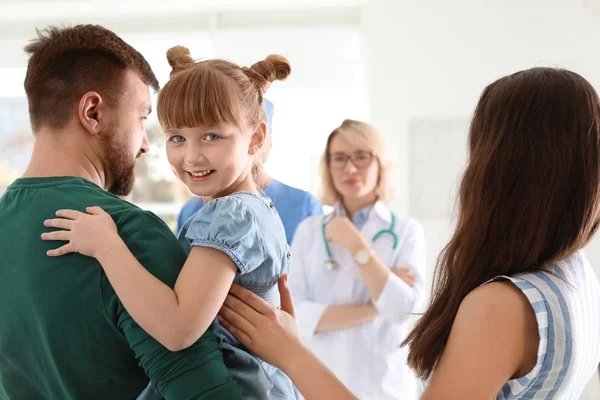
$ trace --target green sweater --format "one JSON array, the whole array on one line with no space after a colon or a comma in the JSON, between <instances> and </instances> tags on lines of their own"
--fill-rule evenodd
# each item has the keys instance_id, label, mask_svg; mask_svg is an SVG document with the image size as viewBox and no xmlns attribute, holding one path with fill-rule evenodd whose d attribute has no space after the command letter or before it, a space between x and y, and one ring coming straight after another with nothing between
<instances>
[{"instance_id":1,"label":"green sweater","mask_svg":"<svg viewBox=\"0 0 600 400\"><path fill-rule=\"evenodd\" d=\"M170 352L153 339L134 322L119 300L96 259L76 254L55 258L46 257L45 252L65 242L42 242L40 234L50 230L43 226L43 221L54 216L56 210L68 208L83 211L89 206L100 206L112 216L122 237L134 255L152 274L172 288L187 257L169 228L158 217L112 195L87 180L73 177L19 179L10 186L0 201L0 399L135 399L151 380L166 399L241 399L239 392L225 365L215 335L209 330L191 348L178 352Z\"/></svg>"}]
</instances>

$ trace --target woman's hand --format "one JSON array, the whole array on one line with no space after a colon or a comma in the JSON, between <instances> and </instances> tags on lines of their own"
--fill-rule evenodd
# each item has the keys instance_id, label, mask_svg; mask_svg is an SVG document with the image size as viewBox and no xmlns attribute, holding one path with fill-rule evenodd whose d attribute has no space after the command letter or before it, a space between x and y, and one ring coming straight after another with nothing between
<instances>
[{"instance_id":1,"label":"woman's hand","mask_svg":"<svg viewBox=\"0 0 600 400\"><path fill-rule=\"evenodd\" d=\"M346 216L337 216L327 224L325 234L327 240L338 244L352 253L360 249L369 247L368 244L355 226Z\"/></svg>"},{"instance_id":2,"label":"woman's hand","mask_svg":"<svg viewBox=\"0 0 600 400\"><path fill-rule=\"evenodd\" d=\"M49 219L44 221L44 226L52 228L59 228L55 231L43 233L41 237L43 240L52 241L64 241L68 243L59 248L47 252L48 256L54 257L76 252L80 253L87 256L98 258L103 252L110 251L112 247L111 243L113 238L119 238L117 228L111 216L99 207L89 207L85 209L88 214L73 210L60 210L56 212L57 219Z\"/></svg>"},{"instance_id":3,"label":"woman's hand","mask_svg":"<svg viewBox=\"0 0 600 400\"><path fill-rule=\"evenodd\" d=\"M230 293L218 316L219 322L253 353L265 361L279 368L288 375L306 400L334 399L339 400L358 400L315 355L301 341L298 327L295 318L295 311L292 297L287 285L287 276L283 275L279 281L279 288L281 299L281 310L276 309L254 294L235 284L231 288Z\"/></svg>"},{"instance_id":4,"label":"woman's hand","mask_svg":"<svg viewBox=\"0 0 600 400\"><path fill-rule=\"evenodd\" d=\"M287 275L283 275L278 282L281 299L281 310L272 306L256 295L236 284L232 285L230 292L219 313L218 320L229 331L245 346L253 353L267 362L285 371L291 362L295 359L294 355L296 351L302 352L303 344L300 338L300 334L295 317L295 310L291 294L287 285Z\"/></svg>"}]
</instances>

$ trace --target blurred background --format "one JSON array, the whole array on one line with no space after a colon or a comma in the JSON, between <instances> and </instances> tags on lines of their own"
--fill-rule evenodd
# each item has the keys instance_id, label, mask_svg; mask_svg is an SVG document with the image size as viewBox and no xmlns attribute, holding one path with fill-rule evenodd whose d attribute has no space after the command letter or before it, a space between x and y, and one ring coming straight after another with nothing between
<instances>
[{"instance_id":1,"label":"blurred background","mask_svg":"<svg viewBox=\"0 0 600 400\"><path fill-rule=\"evenodd\" d=\"M470 116L483 88L498 77L525 68L544 65L561 66L578 72L600 89L600 55L597 48L600 35L600 0L425 0L418 2L399 0L171 0L0 1L0 194L25 168L33 144L23 84L27 59L22 49L35 35L35 29L51 24L95 23L107 26L145 55L163 85L170 70L164 54L169 47L178 44L189 47L194 58L223 58L248 66L274 52L288 57L294 70L288 81L274 84L266 96L276 105L273 127L274 147L266 167L271 176L286 183L316 193L318 184L317 164L328 134L346 118L369 121L385 134L398 152L401 191L393 207L398 213L414 216L423 224L427 238L428 268L423 272L430 282L437 255L447 240L451 227L456 185L465 160L466 136ZM189 194L175 179L167 163L162 134L153 115L147 126L153 150L138 163L138 180L130 201L155 212L174 228L176 216ZM587 248L588 257L600 277L600 235ZM583 399L600 399L600 384L594 378Z\"/></svg>"}]
</instances>

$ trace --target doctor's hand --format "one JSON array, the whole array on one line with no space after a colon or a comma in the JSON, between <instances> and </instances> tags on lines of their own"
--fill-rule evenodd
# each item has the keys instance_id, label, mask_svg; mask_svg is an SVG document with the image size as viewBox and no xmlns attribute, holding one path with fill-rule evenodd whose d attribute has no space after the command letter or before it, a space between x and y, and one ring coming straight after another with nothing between
<instances>
[{"instance_id":1,"label":"doctor's hand","mask_svg":"<svg viewBox=\"0 0 600 400\"><path fill-rule=\"evenodd\" d=\"M296 359L295 355L303 352L304 348L295 316L295 309L290 291L287 285L287 274L280 278L278 285L281 299L281 310L275 308L253 293L236 284L232 285L224 304L219 312L218 319L221 325L229 331L245 346L252 352L265 361L285 371L289 365Z\"/></svg>"},{"instance_id":2,"label":"doctor's hand","mask_svg":"<svg viewBox=\"0 0 600 400\"><path fill-rule=\"evenodd\" d=\"M358 250L370 246L351 221L346 216L337 216L327 224L325 234L327 240L336 243L353 253Z\"/></svg>"}]
</instances>

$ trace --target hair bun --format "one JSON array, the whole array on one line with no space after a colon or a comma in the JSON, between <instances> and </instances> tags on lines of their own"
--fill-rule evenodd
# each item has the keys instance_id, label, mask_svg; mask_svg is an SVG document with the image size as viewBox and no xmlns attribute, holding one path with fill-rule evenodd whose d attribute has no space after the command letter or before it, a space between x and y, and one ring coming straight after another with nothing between
<instances>
[{"instance_id":1,"label":"hair bun","mask_svg":"<svg viewBox=\"0 0 600 400\"><path fill-rule=\"evenodd\" d=\"M191 65L194 64L194 60L191 56L189 49L183 46L174 46L168 50L166 54L168 62L172 69L171 75L182 70Z\"/></svg>"},{"instance_id":2,"label":"hair bun","mask_svg":"<svg viewBox=\"0 0 600 400\"><path fill-rule=\"evenodd\" d=\"M269 75L264 75L266 79L272 82L276 80L280 80L282 81L287 79L291 73L291 66L288 60L284 57L280 55L275 55L273 54L268 56L262 63L265 65Z\"/></svg>"},{"instance_id":3,"label":"hair bun","mask_svg":"<svg viewBox=\"0 0 600 400\"><path fill-rule=\"evenodd\" d=\"M254 64L249 68L244 68L244 70L250 78L254 80L261 93L261 95L265 93L273 81L278 80L284 80L288 78L291 73L291 66L288 60L284 57L280 55L275 55L273 54L266 57L265 59Z\"/></svg>"}]
</instances>

